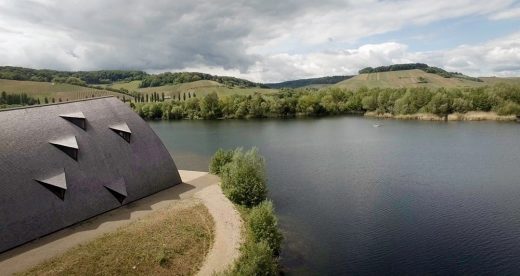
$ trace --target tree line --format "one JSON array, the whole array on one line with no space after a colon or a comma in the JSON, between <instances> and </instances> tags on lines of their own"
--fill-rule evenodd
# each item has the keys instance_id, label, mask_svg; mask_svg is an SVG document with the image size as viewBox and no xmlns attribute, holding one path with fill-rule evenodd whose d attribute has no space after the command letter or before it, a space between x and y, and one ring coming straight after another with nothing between
<instances>
[{"instance_id":1,"label":"tree line","mask_svg":"<svg viewBox=\"0 0 520 276\"><path fill-rule=\"evenodd\" d=\"M381 72L398 71L405 70L420 69L424 69L430 67L426 64L422 63L408 63L406 64L395 64L387 66L380 66L375 68L371 67L367 67L362 69L358 71L359 74L372 73Z\"/></svg>"},{"instance_id":2,"label":"tree line","mask_svg":"<svg viewBox=\"0 0 520 276\"><path fill-rule=\"evenodd\" d=\"M84 84L105 84L117 81L125 81L140 80L149 74L142 71L120 70L79 71L75 72L69 71L62 71L43 69L36 69L8 66L0 66L0 79L20 80L46 82L58 82L76 84L70 82L77 82L78 80Z\"/></svg>"},{"instance_id":3,"label":"tree line","mask_svg":"<svg viewBox=\"0 0 520 276\"><path fill-rule=\"evenodd\" d=\"M162 102L140 103L132 103L132 106L141 117L148 119L163 119L167 120L184 119L230 119L303 116L322 116L348 114L362 114L366 112L374 112L381 114L403 115L421 113L431 113L441 117L454 113L466 113L471 111L496 112L500 115L520 115L520 86L505 84L475 88L433 89L421 87L417 88L362 88L355 92L340 88L333 87L320 90L304 89L283 89L279 93L271 95L256 94L247 96L243 95L235 95L220 97L214 92L201 97L193 97L183 101L171 100Z\"/></svg>"},{"instance_id":4,"label":"tree line","mask_svg":"<svg viewBox=\"0 0 520 276\"><path fill-rule=\"evenodd\" d=\"M4 91L3 90L0 94L0 108L3 108L11 106L18 106L29 105L40 104L40 100L36 98L31 97L24 93L21 93L9 94Z\"/></svg>"}]
</instances>

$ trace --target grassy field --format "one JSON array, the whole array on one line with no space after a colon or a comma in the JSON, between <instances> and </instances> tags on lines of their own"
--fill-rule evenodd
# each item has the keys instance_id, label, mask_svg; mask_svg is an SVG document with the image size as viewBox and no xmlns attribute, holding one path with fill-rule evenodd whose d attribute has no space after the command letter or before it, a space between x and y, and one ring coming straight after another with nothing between
<instances>
[{"instance_id":1,"label":"grassy field","mask_svg":"<svg viewBox=\"0 0 520 276\"><path fill-rule=\"evenodd\" d=\"M506 83L516 85L520 85L520 77L498 78L500 77L483 77L479 78L481 79L487 84L494 85L492 84L502 83Z\"/></svg>"},{"instance_id":2,"label":"grassy field","mask_svg":"<svg viewBox=\"0 0 520 276\"><path fill-rule=\"evenodd\" d=\"M454 78L445 78L435 74L427 73L421 70L416 69L414 70L408 70L387 72L363 74L358 75L352 78L338 83L333 86L356 90L364 86L368 88L373 88L377 87L384 88L397 88L420 87L438 88L473 87L486 85L486 82L478 82Z\"/></svg>"},{"instance_id":3,"label":"grassy field","mask_svg":"<svg viewBox=\"0 0 520 276\"><path fill-rule=\"evenodd\" d=\"M156 92L160 94L165 93L165 96L169 96L171 97L176 96L180 93L182 98L182 93L194 93L198 96L203 96L209 94L207 93L216 92L221 97L235 94L246 95L252 95L256 93L271 94L278 92L279 91L275 89L251 88L227 87L224 85L215 81L206 80L202 80L193 82L155 87L138 88L140 81L136 81L121 83L115 83L108 86L117 89L124 88L130 91L137 91L146 94L152 94Z\"/></svg>"},{"instance_id":4,"label":"grassy field","mask_svg":"<svg viewBox=\"0 0 520 276\"><path fill-rule=\"evenodd\" d=\"M63 101L72 100L76 100L94 96L106 96L110 95L129 98L130 96L114 92L73 85L68 84L43 82L23 81L0 79L0 92L4 91L8 93L25 93L34 98L40 98L41 102L46 96L49 100L54 97L57 101L60 97Z\"/></svg>"},{"instance_id":5,"label":"grassy field","mask_svg":"<svg viewBox=\"0 0 520 276\"><path fill-rule=\"evenodd\" d=\"M115 89L119 89L123 88L128 90L131 91L137 91L139 88L139 84L142 82L139 80L135 80L137 81L123 82L117 82L112 84L104 85L102 86L114 88Z\"/></svg>"},{"instance_id":6,"label":"grassy field","mask_svg":"<svg viewBox=\"0 0 520 276\"><path fill-rule=\"evenodd\" d=\"M72 249L62 255L44 263L21 275L192 275L197 272L210 248L214 238L214 222L205 205L198 203L193 205L179 209L169 208L159 210L148 216L116 231L105 235L91 242Z\"/></svg>"}]
</instances>

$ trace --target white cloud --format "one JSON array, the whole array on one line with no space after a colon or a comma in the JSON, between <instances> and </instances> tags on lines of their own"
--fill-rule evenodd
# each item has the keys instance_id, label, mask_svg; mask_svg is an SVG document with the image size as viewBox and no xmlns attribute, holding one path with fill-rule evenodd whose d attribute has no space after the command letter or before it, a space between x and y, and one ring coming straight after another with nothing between
<instances>
[{"instance_id":1,"label":"white cloud","mask_svg":"<svg viewBox=\"0 0 520 276\"><path fill-rule=\"evenodd\" d=\"M285 0L248 1L244 0L180 0L174 1L114 0L110 1L94 0L86 1L74 0L60 1L0 0L0 65L7 65L72 70L113 69L138 69L150 71L181 70L205 71L250 78L256 81L276 81L294 78L339 74L352 74L362 67L402 62L428 62L469 73L514 74L518 48L514 43L519 37L512 37L507 41L495 41L478 46L462 46L446 52L410 52L407 45L397 42L370 44L350 49L346 45L356 45L361 39L374 35L398 30L406 26L418 26L449 18L468 16L486 16L494 19L513 18L518 11L511 8L515 0L452 0L448 1L404 0L393 1L369 0L356 1L344 0Z\"/></svg>"},{"instance_id":2,"label":"white cloud","mask_svg":"<svg viewBox=\"0 0 520 276\"><path fill-rule=\"evenodd\" d=\"M491 15L490 18L494 20L514 19L519 18L520 18L520 7L513 7L515 8L506 9L508 10L498 12Z\"/></svg>"},{"instance_id":3,"label":"white cloud","mask_svg":"<svg viewBox=\"0 0 520 276\"><path fill-rule=\"evenodd\" d=\"M358 70L369 66L373 67L398 63L405 63L420 62L444 68L447 70L461 72L473 76L516 76L520 75L520 32L505 37L477 45L462 45L448 50L424 52L416 51L409 51L408 46L404 44L393 42L363 45L357 48L334 51L329 51L300 54L276 54L265 57L262 61L254 65L251 73L241 74L237 72L227 72L232 74L262 82L275 82L293 79L334 75L348 75L357 74ZM214 71L208 67L206 72L225 74L225 71Z\"/></svg>"}]
</instances>

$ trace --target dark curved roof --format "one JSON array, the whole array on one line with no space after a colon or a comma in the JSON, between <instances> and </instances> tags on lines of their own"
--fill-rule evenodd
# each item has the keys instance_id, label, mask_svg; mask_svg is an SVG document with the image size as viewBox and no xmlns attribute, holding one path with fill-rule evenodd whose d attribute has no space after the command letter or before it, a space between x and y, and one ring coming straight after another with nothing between
<instances>
[{"instance_id":1,"label":"dark curved roof","mask_svg":"<svg viewBox=\"0 0 520 276\"><path fill-rule=\"evenodd\" d=\"M178 171L170 155L160 140L147 123L143 120L124 103L113 97L72 102L0 111L0 252L24 243L99 214L180 183L181 181Z\"/></svg>"}]
</instances>

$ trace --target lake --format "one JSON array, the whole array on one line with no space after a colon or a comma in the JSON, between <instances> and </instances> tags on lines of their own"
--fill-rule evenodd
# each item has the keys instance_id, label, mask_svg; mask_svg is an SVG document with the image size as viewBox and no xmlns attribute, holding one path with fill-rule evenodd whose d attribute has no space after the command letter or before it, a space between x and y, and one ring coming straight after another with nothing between
<instances>
[{"instance_id":1,"label":"lake","mask_svg":"<svg viewBox=\"0 0 520 276\"><path fill-rule=\"evenodd\" d=\"M267 162L268 184L285 238L281 262L288 274L334 275L348 274L520 274L520 124L489 122L434 122L385 120L381 121L360 117L334 117L318 119L149 122L152 127L164 142L180 169L207 171L210 157L219 147L228 148L257 146ZM383 126L375 127L376 122Z\"/></svg>"}]
</instances>

